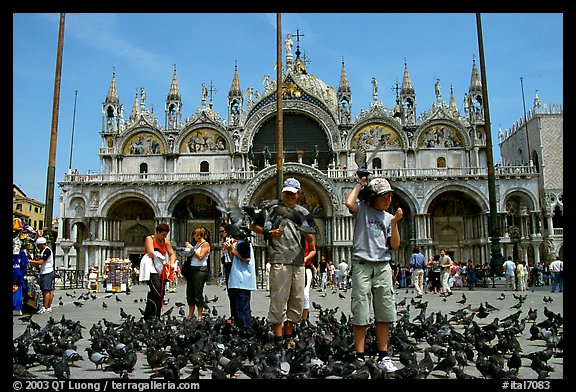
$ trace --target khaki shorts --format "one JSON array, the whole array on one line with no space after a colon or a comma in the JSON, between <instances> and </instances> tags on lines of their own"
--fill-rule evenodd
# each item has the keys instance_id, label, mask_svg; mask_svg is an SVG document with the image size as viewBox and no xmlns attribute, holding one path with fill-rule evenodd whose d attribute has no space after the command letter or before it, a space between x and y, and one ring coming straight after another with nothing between
<instances>
[{"instance_id":1,"label":"khaki shorts","mask_svg":"<svg viewBox=\"0 0 576 392\"><path fill-rule=\"evenodd\" d=\"M396 322L396 310L394 289L392 277L392 271L389 262L383 262L379 263L371 262L366 262L360 263L354 259L351 278L352 278L351 308L353 317L351 323L354 325L366 325L370 324L370 310L372 305L374 312L374 320L377 322Z\"/></svg>"},{"instance_id":2,"label":"khaki shorts","mask_svg":"<svg viewBox=\"0 0 576 392\"><path fill-rule=\"evenodd\" d=\"M271 264L269 277L270 289L270 302L268 316L268 321L272 324L280 324L287 320L296 323L300 322L303 308L305 279L305 267L297 265L277 263Z\"/></svg>"}]
</instances>

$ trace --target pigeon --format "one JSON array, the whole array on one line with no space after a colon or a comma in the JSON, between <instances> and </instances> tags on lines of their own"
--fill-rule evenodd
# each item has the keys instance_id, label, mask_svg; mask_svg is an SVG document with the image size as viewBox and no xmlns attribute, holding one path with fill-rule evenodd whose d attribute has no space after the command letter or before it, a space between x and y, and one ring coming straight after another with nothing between
<instances>
[{"instance_id":1,"label":"pigeon","mask_svg":"<svg viewBox=\"0 0 576 392\"><path fill-rule=\"evenodd\" d=\"M122 299L116 295L115 298L116 302L122 302Z\"/></svg>"},{"instance_id":2,"label":"pigeon","mask_svg":"<svg viewBox=\"0 0 576 392\"><path fill-rule=\"evenodd\" d=\"M242 209L250 218L255 224L263 228L266 226L271 226L271 218L270 214L272 209L278 205L278 200L274 199L262 201L258 206L243 206Z\"/></svg>"},{"instance_id":3,"label":"pigeon","mask_svg":"<svg viewBox=\"0 0 576 392\"><path fill-rule=\"evenodd\" d=\"M456 379L476 379L479 378L475 376L470 374L465 373L463 370L457 367L455 367L450 370L454 373L456 377Z\"/></svg>"},{"instance_id":4,"label":"pigeon","mask_svg":"<svg viewBox=\"0 0 576 392\"><path fill-rule=\"evenodd\" d=\"M462 299L458 301L455 301L460 304L465 304L467 300L467 298L465 294L466 293L462 293Z\"/></svg>"},{"instance_id":5,"label":"pigeon","mask_svg":"<svg viewBox=\"0 0 576 392\"><path fill-rule=\"evenodd\" d=\"M108 306L104 301L102 304L102 308L105 309L109 308L108 307Z\"/></svg>"},{"instance_id":6,"label":"pigeon","mask_svg":"<svg viewBox=\"0 0 576 392\"><path fill-rule=\"evenodd\" d=\"M363 145L358 145L358 146L355 152L355 162L358 168L356 173L359 179L364 177L368 178L372 173L367 170L368 163L367 160L367 152Z\"/></svg>"},{"instance_id":7,"label":"pigeon","mask_svg":"<svg viewBox=\"0 0 576 392\"><path fill-rule=\"evenodd\" d=\"M63 356L67 361L69 364L73 364L74 362L79 360L83 360L83 358L76 350L72 349L68 349L64 352Z\"/></svg>"},{"instance_id":8,"label":"pigeon","mask_svg":"<svg viewBox=\"0 0 576 392\"><path fill-rule=\"evenodd\" d=\"M434 362L430 354L431 350L428 346L424 351L424 356L418 363L418 367L420 372L424 377L425 378L431 373L434 368Z\"/></svg>"},{"instance_id":9,"label":"pigeon","mask_svg":"<svg viewBox=\"0 0 576 392\"><path fill-rule=\"evenodd\" d=\"M245 219L246 214L244 210L239 206L236 200L230 200L228 204L228 208L224 208L220 206L215 207L222 213L224 217L228 219L230 224L228 225L226 230L231 237L238 239L246 239L252 237L251 230L247 227L242 225Z\"/></svg>"},{"instance_id":10,"label":"pigeon","mask_svg":"<svg viewBox=\"0 0 576 392\"><path fill-rule=\"evenodd\" d=\"M120 315L122 319L128 318L129 316L129 314L125 312L125 311L121 306L120 311Z\"/></svg>"},{"instance_id":11,"label":"pigeon","mask_svg":"<svg viewBox=\"0 0 576 392\"><path fill-rule=\"evenodd\" d=\"M170 317L171 314L174 309L174 306L172 306L162 314L162 317Z\"/></svg>"},{"instance_id":12,"label":"pigeon","mask_svg":"<svg viewBox=\"0 0 576 392\"><path fill-rule=\"evenodd\" d=\"M434 366L433 370L438 370L443 371L446 373L446 377L449 377L449 374L456 365L458 364L456 359L453 354L452 348L450 346L447 351L447 355Z\"/></svg>"},{"instance_id":13,"label":"pigeon","mask_svg":"<svg viewBox=\"0 0 576 392\"><path fill-rule=\"evenodd\" d=\"M54 376L58 379L62 380L63 379L69 379L70 377L70 368L68 362L65 357L63 357L55 360L52 365L54 373Z\"/></svg>"},{"instance_id":14,"label":"pigeon","mask_svg":"<svg viewBox=\"0 0 576 392\"><path fill-rule=\"evenodd\" d=\"M509 370L516 369L514 370L518 371L522 364L522 361L521 356L519 352L521 350L515 350L508 359L507 362L507 366Z\"/></svg>"},{"instance_id":15,"label":"pigeon","mask_svg":"<svg viewBox=\"0 0 576 392\"><path fill-rule=\"evenodd\" d=\"M107 362L109 358L108 354L95 351L92 348L88 347L84 350L87 351L89 356L89 360L96 365L97 370L99 365L103 370L103 365Z\"/></svg>"},{"instance_id":16,"label":"pigeon","mask_svg":"<svg viewBox=\"0 0 576 392\"><path fill-rule=\"evenodd\" d=\"M27 370L27 368L19 363L13 362L13 375L15 379L28 379L37 378L37 376L31 372Z\"/></svg>"}]
</instances>

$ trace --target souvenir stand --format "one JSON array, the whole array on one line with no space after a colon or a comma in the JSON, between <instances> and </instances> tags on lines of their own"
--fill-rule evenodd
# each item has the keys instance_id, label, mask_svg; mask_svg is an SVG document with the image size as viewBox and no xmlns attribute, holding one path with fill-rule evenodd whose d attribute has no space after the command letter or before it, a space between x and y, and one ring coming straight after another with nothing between
<instances>
[{"instance_id":1,"label":"souvenir stand","mask_svg":"<svg viewBox=\"0 0 576 392\"><path fill-rule=\"evenodd\" d=\"M106 292L126 292L131 282L131 263L129 259L112 258L105 261L104 268L104 273L106 285Z\"/></svg>"}]
</instances>

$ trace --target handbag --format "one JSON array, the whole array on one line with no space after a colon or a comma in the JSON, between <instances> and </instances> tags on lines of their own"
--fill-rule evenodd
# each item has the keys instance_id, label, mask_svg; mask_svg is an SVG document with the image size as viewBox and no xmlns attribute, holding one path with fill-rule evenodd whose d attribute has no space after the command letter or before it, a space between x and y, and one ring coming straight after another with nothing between
<instances>
[{"instance_id":1,"label":"handbag","mask_svg":"<svg viewBox=\"0 0 576 392\"><path fill-rule=\"evenodd\" d=\"M184 278L188 278L191 276L192 272L192 267L190 261L191 261L189 257L188 259L184 260L181 267L181 273Z\"/></svg>"}]
</instances>

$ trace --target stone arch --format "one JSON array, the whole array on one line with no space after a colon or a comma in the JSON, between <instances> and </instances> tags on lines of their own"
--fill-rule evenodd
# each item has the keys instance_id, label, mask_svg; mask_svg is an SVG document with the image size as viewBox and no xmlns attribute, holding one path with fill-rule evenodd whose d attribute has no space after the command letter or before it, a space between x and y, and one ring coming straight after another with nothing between
<instances>
[{"instance_id":1,"label":"stone arch","mask_svg":"<svg viewBox=\"0 0 576 392\"><path fill-rule=\"evenodd\" d=\"M301 182L304 193L308 189L319 188L317 201L322 205L323 211L322 216L328 217L332 217L335 213L343 204L343 200L336 190L327 179L323 173L309 166L296 163L285 163L284 168L283 179L293 176ZM275 191L275 184L277 173L276 166L270 166L257 174L248 185L245 189L244 193L239 197L240 205L247 205L256 204L263 199L266 193L271 187Z\"/></svg>"},{"instance_id":2,"label":"stone arch","mask_svg":"<svg viewBox=\"0 0 576 392\"><path fill-rule=\"evenodd\" d=\"M375 150L377 147L381 150L388 149L405 149L408 143L406 139L405 133L398 129L396 124L380 119L371 119L363 122L354 128L349 134L347 144L352 151L356 151L361 146L367 151Z\"/></svg>"},{"instance_id":3,"label":"stone arch","mask_svg":"<svg viewBox=\"0 0 576 392\"><path fill-rule=\"evenodd\" d=\"M465 185L455 184L446 185L442 183L431 189L425 197L425 201L421 203L421 211L418 213L428 213L434 200L443 193L450 191L457 191L462 193L474 201L483 214L489 211L488 204L487 195L483 195L480 191L476 190Z\"/></svg>"},{"instance_id":4,"label":"stone arch","mask_svg":"<svg viewBox=\"0 0 576 392\"><path fill-rule=\"evenodd\" d=\"M216 128L210 124L198 124L186 128L178 138L176 142L179 154L212 153L226 153L226 154L234 152L234 143L228 133L222 130Z\"/></svg>"},{"instance_id":5,"label":"stone arch","mask_svg":"<svg viewBox=\"0 0 576 392\"><path fill-rule=\"evenodd\" d=\"M177 217L175 215L178 205L186 202L186 199L192 195L198 194L203 195L215 201L217 205L225 206L225 200L218 193L212 192L211 188L199 186L193 186L193 187L182 190L174 195L168 200L167 205L167 209L173 217Z\"/></svg>"},{"instance_id":6,"label":"stone arch","mask_svg":"<svg viewBox=\"0 0 576 392\"><path fill-rule=\"evenodd\" d=\"M329 113L310 102L300 99L294 99L287 101L283 101L283 116L304 116L317 124L324 134L327 140L327 146L331 147L333 151L341 151L339 131L337 125L333 116L329 115ZM274 121L277 110L275 100L263 106L259 106L256 110L249 115L245 128L245 132L241 138L241 153L247 153L256 135L267 122Z\"/></svg>"},{"instance_id":7,"label":"stone arch","mask_svg":"<svg viewBox=\"0 0 576 392\"><path fill-rule=\"evenodd\" d=\"M164 136L153 128L136 128L124 136L121 149L123 155L140 155L144 156L165 154L166 148L166 142Z\"/></svg>"},{"instance_id":8,"label":"stone arch","mask_svg":"<svg viewBox=\"0 0 576 392\"><path fill-rule=\"evenodd\" d=\"M89 203L85 194L75 193L69 197L68 208L69 211L73 211L73 214L70 214L75 218L83 218L86 214L86 208Z\"/></svg>"},{"instance_id":9,"label":"stone arch","mask_svg":"<svg viewBox=\"0 0 576 392\"><path fill-rule=\"evenodd\" d=\"M133 199L139 200L144 203L148 205L152 209L154 217L164 216L164 215L156 201L150 198L147 194L143 192L138 190L133 189L128 191L124 190L118 190L112 193L105 198L102 202L100 209L100 214L103 216L110 216L110 210L113 209L118 202L124 202L128 199Z\"/></svg>"},{"instance_id":10,"label":"stone arch","mask_svg":"<svg viewBox=\"0 0 576 392\"><path fill-rule=\"evenodd\" d=\"M527 202L526 203L527 211L533 211L537 209L537 201L534 196L531 192L527 192L525 188L518 187L514 187L506 190L502 198L500 209L502 211L507 211L507 206L509 198L515 197Z\"/></svg>"},{"instance_id":11,"label":"stone arch","mask_svg":"<svg viewBox=\"0 0 576 392\"><path fill-rule=\"evenodd\" d=\"M425 148L435 148L439 147L444 148L460 148L468 150L472 147L472 142L467 132L463 129L461 125L447 118L445 119L435 119L424 123L419 127L415 133L414 142L414 148L417 150Z\"/></svg>"},{"instance_id":12,"label":"stone arch","mask_svg":"<svg viewBox=\"0 0 576 392\"><path fill-rule=\"evenodd\" d=\"M218 237L215 231L221 217L221 213L218 209L219 206L225 208L228 202L219 194L212 191L213 188L203 187L198 185L180 191L172 196L167 202L167 207L168 213L173 223L173 229L172 238L175 245L183 245L185 241L192 239L192 230L200 225L204 226L210 231L210 242L218 241ZM229 196L233 199L233 194Z\"/></svg>"}]
</instances>

